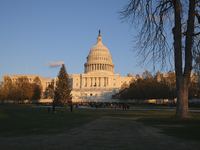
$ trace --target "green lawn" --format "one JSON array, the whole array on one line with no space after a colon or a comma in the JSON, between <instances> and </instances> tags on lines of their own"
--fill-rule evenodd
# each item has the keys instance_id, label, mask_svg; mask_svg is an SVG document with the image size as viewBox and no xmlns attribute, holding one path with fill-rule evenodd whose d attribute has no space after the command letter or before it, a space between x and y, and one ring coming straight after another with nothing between
<instances>
[{"instance_id":1,"label":"green lawn","mask_svg":"<svg viewBox=\"0 0 200 150\"><path fill-rule=\"evenodd\" d=\"M64 112L60 114L60 108L55 108L59 113L48 113L47 108L38 106L39 107L33 107L33 105L0 105L0 136L20 136L27 135L50 134L54 134L66 132L71 129L82 125L90 122L100 117L106 116L117 117L142 117L136 121L138 121L143 123L147 125L153 126L162 129L163 133L175 136L180 138L189 139L193 140L194 139L200 140L199 133L200 135L200 113L193 112L190 114L196 118L194 119L177 119L171 118L175 113L175 111L159 110L133 110L125 111L117 109L86 109L74 108L72 114L69 108L64 108ZM149 109L153 109L157 108L160 109L163 107L150 107L146 106L142 108ZM133 106L135 107L141 109L141 107ZM125 120L122 124L126 124Z\"/></svg>"}]
</instances>

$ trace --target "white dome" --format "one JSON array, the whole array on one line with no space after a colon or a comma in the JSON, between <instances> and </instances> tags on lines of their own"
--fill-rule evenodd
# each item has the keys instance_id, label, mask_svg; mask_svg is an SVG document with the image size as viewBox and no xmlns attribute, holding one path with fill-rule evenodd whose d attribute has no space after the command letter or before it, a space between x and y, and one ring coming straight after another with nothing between
<instances>
[{"instance_id":1,"label":"white dome","mask_svg":"<svg viewBox=\"0 0 200 150\"><path fill-rule=\"evenodd\" d=\"M85 70L86 74L88 72L105 71L114 72L114 64L112 62L112 58L107 47L103 45L102 40L102 38L100 34L100 29L99 32L99 36L97 38L97 44L91 48L90 52L87 58L87 62L85 64Z\"/></svg>"},{"instance_id":2,"label":"white dome","mask_svg":"<svg viewBox=\"0 0 200 150\"><path fill-rule=\"evenodd\" d=\"M102 37L100 36L100 32L99 35L97 38L97 44L91 48L90 53L91 54L98 53L105 54L109 54L110 55L109 51L107 47L103 45L102 41Z\"/></svg>"}]
</instances>

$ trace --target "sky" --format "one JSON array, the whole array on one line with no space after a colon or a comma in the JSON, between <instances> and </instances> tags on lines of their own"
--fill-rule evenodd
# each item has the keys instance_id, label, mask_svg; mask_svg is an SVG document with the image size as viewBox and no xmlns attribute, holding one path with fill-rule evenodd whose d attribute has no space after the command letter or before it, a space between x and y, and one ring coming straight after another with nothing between
<instances>
[{"instance_id":1,"label":"sky","mask_svg":"<svg viewBox=\"0 0 200 150\"><path fill-rule=\"evenodd\" d=\"M88 60L85 58L89 55L90 50L97 42L98 31L101 30L102 42L109 50L112 57L112 61L115 65L114 70L115 73L119 73L120 76L125 76L129 73L133 73L134 77L138 73L146 70L152 70L152 65L147 68L138 66L138 58L132 50L134 46L133 40L133 36L137 34L137 31L127 23L123 23L119 18L119 12L126 5L129 0L49 0L1 0L0 3L0 57L0 81L2 81L2 75L24 75L26 74L39 75L45 78L53 78L58 75L60 68L60 64L64 61L68 74L79 74L84 73L84 64Z\"/></svg>"}]
</instances>

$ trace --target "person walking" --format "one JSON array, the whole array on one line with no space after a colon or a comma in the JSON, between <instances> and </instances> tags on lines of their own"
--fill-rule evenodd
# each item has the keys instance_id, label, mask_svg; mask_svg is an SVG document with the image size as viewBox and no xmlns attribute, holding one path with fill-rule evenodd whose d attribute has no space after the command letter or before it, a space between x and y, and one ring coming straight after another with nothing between
<instances>
[{"instance_id":1,"label":"person walking","mask_svg":"<svg viewBox=\"0 0 200 150\"><path fill-rule=\"evenodd\" d=\"M71 104L70 109L72 113L73 111L73 104Z\"/></svg>"},{"instance_id":2,"label":"person walking","mask_svg":"<svg viewBox=\"0 0 200 150\"><path fill-rule=\"evenodd\" d=\"M127 102L127 110L129 110L130 106Z\"/></svg>"}]
</instances>

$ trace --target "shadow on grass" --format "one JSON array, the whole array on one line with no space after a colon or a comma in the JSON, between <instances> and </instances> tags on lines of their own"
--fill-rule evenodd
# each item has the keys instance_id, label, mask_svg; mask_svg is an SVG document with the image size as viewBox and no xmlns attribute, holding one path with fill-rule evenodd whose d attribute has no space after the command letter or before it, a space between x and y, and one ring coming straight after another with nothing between
<instances>
[{"instance_id":1,"label":"shadow on grass","mask_svg":"<svg viewBox=\"0 0 200 150\"><path fill-rule=\"evenodd\" d=\"M132 117L141 118L136 121L142 122L146 125L154 126L162 129L163 133L181 138L188 139L195 139L200 140L198 136L200 132L199 125L200 127L200 113L190 113L198 119L181 120L170 118L176 112L168 111L144 110L125 111L117 109L76 109L74 108L72 114L69 108L64 108L63 114L60 112L60 108L55 108L58 113L48 112L47 108L43 107L30 107L33 105L0 105L0 136L8 137L15 136L31 135L52 134L66 133L71 129L81 126L97 119L101 117L109 116L110 117L124 117L128 118ZM126 123L126 120L124 120L122 124Z\"/></svg>"},{"instance_id":2,"label":"shadow on grass","mask_svg":"<svg viewBox=\"0 0 200 150\"><path fill-rule=\"evenodd\" d=\"M152 126L161 129L163 133L167 135L176 137L181 139L190 140L200 140L200 135L199 137L200 131L200 127L199 129L200 123L200 118L190 119L184 119L166 118L141 118L137 120L137 121L149 126Z\"/></svg>"}]
</instances>

